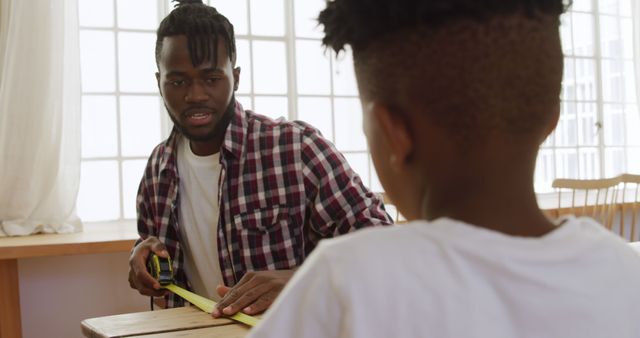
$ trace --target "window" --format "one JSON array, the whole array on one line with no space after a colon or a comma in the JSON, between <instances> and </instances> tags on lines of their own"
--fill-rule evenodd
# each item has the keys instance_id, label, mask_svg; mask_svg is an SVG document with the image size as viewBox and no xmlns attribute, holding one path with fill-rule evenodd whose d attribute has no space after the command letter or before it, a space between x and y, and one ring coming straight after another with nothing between
<instances>
[{"instance_id":1,"label":"window","mask_svg":"<svg viewBox=\"0 0 640 338\"><path fill-rule=\"evenodd\" d=\"M154 57L155 33L160 15L164 10L161 3L156 0L79 0L79 8L82 90L82 155L81 182L77 206L80 217L86 221L109 220L135 217L135 202L137 187L150 153L154 146L161 141L163 126L166 130L166 122L162 118L163 107L158 92L154 74L156 70Z\"/></svg>"},{"instance_id":2,"label":"window","mask_svg":"<svg viewBox=\"0 0 640 338\"><path fill-rule=\"evenodd\" d=\"M78 204L78 214L85 221L128 219L135 218L135 200L138 185L148 158L154 146L168 136L172 125L157 91L155 79L155 31L160 21L175 5L168 0L79 0L82 83L82 173ZM244 107L274 118L283 117L289 120L303 120L318 128L326 138L333 142L364 181L374 192L382 190L373 169L361 125L361 111L350 53L344 54L337 59L320 47L321 31L315 19L325 4L324 0L212 0L212 4L234 24L237 43L237 64L242 70L236 98Z\"/></svg>"},{"instance_id":3,"label":"window","mask_svg":"<svg viewBox=\"0 0 640 338\"><path fill-rule=\"evenodd\" d=\"M563 15L561 29L563 48L565 55L565 69L563 82L561 116L556 130L543 145L538 158L535 183L537 192L550 192L553 178L590 178L611 177L624 172L640 172L640 115L637 104L633 56L633 29L631 13L631 0L575 0L569 12Z\"/></svg>"},{"instance_id":4,"label":"window","mask_svg":"<svg viewBox=\"0 0 640 338\"><path fill-rule=\"evenodd\" d=\"M137 187L148 157L154 146L169 135L171 124L157 91L154 74L156 70L154 55L155 30L160 21L174 6L169 0L79 0L83 91L82 114L82 174L77 213L86 221L135 218L135 200ZM208 0L234 24L237 42L238 64L242 69L237 99L244 107L273 118L284 117L290 120L303 120L318 128L326 138L333 142L371 190L382 191L370 159L361 126L361 111L350 52L336 58L321 47L322 32L315 19L325 4L325 0ZM553 178L592 178L617 175L622 172L640 172L640 119L636 99L632 39L631 0L575 0L571 10L563 16L561 29L565 61L561 114L558 128L544 143L537 162L535 185L538 193L550 192Z\"/></svg>"}]
</instances>

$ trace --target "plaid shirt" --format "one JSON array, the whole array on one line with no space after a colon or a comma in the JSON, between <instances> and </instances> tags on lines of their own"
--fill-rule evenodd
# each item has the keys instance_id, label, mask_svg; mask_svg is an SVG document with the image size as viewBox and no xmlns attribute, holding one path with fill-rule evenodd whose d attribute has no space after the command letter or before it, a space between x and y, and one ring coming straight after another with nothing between
<instances>
[{"instance_id":1,"label":"plaid shirt","mask_svg":"<svg viewBox=\"0 0 640 338\"><path fill-rule=\"evenodd\" d=\"M290 269L300 265L321 239L343 234L368 225L387 225L392 223L379 197L364 187L359 176L353 172L342 155L312 127L301 122L274 121L243 109L240 104L236 103L235 115L228 126L220 153L221 171L219 189L220 215L217 232L219 262L225 284L231 286L238 282L247 271ZM178 192L179 177L177 169L177 143L182 136L174 129L169 138L155 148L151 155L138 191L137 203L139 242L151 235L159 238L166 246L173 260L176 283L183 287L190 287L184 271L184 259L181 253ZM183 306L183 300L171 294L167 300L168 307Z\"/></svg>"}]
</instances>

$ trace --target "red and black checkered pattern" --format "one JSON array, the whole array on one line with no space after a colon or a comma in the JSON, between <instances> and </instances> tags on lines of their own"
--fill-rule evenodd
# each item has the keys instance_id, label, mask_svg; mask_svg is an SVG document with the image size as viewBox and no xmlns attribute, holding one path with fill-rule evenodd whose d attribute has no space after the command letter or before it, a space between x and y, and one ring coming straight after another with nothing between
<instances>
[{"instance_id":1,"label":"red and black checkered pattern","mask_svg":"<svg viewBox=\"0 0 640 338\"><path fill-rule=\"evenodd\" d=\"M248 271L295 268L300 265L321 239L343 234L365 226L391 224L392 220L385 211L381 199L364 187L359 176L351 169L343 156L314 128L302 122L276 121L243 109L237 102L235 114L226 132L220 158L222 169L219 185L220 216L218 230L218 246L219 260L225 284L232 286ZM156 147L151 155L139 188L137 200L138 228L141 240L150 235L158 237L166 246L174 262L176 281L181 287L188 287L180 248L178 206L177 142L181 136L175 129L168 139ZM183 305L182 299L170 296L167 303L170 307Z\"/></svg>"}]
</instances>

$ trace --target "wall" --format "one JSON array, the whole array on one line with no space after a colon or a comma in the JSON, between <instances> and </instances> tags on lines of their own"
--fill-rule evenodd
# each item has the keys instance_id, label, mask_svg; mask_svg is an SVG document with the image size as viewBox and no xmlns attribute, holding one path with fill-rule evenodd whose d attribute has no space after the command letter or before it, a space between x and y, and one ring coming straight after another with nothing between
<instances>
[{"instance_id":1,"label":"wall","mask_svg":"<svg viewBox=\"0 0 640 338\"><path fill-rule=\"evenodd\" d=\"M19 268L22 326L23 338L37 338L46 337L57 338L82 337L80 323L83 319L116 314L149 310L149 298L138 294L135 290L130 289L127 279L128 273L128 253L115 253L113 254L100 254L22 259L18 261Z\"/></svg>"}]
</instances>

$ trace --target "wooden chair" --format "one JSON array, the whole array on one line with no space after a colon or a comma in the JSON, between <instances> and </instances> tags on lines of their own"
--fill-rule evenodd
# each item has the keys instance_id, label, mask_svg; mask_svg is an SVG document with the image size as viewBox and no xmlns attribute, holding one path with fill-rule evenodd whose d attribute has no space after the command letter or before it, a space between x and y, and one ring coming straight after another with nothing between
<instances>
[{"instance_id":1,"label":"wooden chair","mask_svg":"<svg viewBox=\"0 0 640 338\"><path fill-rule=\"evenodd\" d=\"M623 174L619 176L621 188L619 193L620 197L619 201L620 206L619 233L621 237L626 238L631 241L637 241L637 229L636 225L640 216L640 175L628 174ZM629 219L629 237L626 237L625 228L625 220Z\"/></svg>"},{"instance_id":2,"label":"wooden chair","mask_svg":"<svg viewBox=\"0 0 640 338\"><path fill-rule=\"evenodd\" d=\"M565 214L572 214L580 216L588 216L594 218L608 229L612 230L614 215L616 210L618 187L620 180L620 176L613 178L586 180L572 179L557 179L553 181L552 186L558 190L558 208L555 216L561 216ZM570 206L566 205L567 200L566 193L570 193Z\"/></svg>"}]
</instances>

